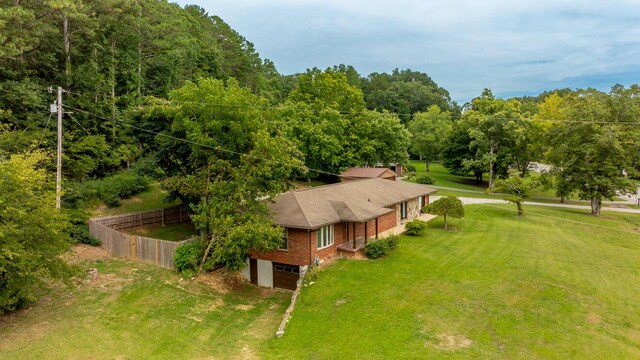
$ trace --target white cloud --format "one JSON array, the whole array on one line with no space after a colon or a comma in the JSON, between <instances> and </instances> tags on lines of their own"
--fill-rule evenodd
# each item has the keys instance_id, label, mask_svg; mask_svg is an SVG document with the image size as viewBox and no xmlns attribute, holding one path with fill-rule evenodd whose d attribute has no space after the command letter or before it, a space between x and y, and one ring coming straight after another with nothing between
<instances>
[{"instance_id":1,"label":"white cloud","mask_svg":"<svg viewBox=\"0 0 640 360\"><path fill-rule=\"evenodd\" d=\"M264 57L270 58L283 73L303 71L312 66L324 67L342 63L354 65L362 74L409 67L427 73L442 86L448 89L454 98L463 101L479 94L484 87L490 87L498 94L534 92L559 87L585 86L593 78L593 86L606 88L616 82L639 82L636 78L625 79L626 74L640 73L640 42L640 1L547 0L529 1L498 0L494 1L449 0L445 2L398 0L392 2L376 0L277 1L257 0L242 1L220 0L213 1L193 0L179 3L194 2L222 18L252 42Z\"/></svg>"}]
</instances>

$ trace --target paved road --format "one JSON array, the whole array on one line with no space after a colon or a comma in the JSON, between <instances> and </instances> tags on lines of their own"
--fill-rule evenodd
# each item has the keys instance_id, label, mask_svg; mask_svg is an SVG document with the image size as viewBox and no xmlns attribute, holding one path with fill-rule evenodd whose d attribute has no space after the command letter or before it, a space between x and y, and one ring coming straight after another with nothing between
<instances>
[{"instance_id":1,"label":"paved road","mask_svg":"<svg viewBox=\"0 0 640 360\"><path fill-rule=\"evenodd\" d=\"M505 204L509 203L506 200L498 199L476 198L462 197L458 197L464 205L477 204ZM546 203L525 201L524 205L546 206L587 210L591 210L590 205L578 205L555 203ZM640 209L621 208L609 207L602 207L602 212L607 212L609 211L614 212L629 213L640 214ZM442 196L431 196L430 199L432 202L438 200Z\"/></svg>"}]
</instances>

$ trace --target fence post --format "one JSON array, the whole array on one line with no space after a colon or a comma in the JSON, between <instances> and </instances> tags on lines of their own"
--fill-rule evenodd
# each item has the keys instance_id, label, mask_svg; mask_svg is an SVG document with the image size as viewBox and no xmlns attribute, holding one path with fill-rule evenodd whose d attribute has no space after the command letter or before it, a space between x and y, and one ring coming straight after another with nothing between
<instances>
[{"instance_id":1,"label":"fence post","mask_svg":"<svg viewBox=\"0 0 640 360\"><path fill-rule=\"evenodd\" d=\"M129 237L130 241L130 252L131 260L135 261L137 260L136 247L136 236L131 236Z\"/></svg>"}]
</instances>

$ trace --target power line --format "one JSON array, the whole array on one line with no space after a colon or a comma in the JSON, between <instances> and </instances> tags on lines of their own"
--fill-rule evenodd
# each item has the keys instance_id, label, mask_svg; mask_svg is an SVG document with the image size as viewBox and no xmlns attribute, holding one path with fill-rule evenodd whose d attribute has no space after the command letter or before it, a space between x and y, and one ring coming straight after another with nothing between
<instances>
[{"instance_id":1,"label":"power line","mask_svg":"<svg viewBox=\"0 0 640 360\"><path fill-rule=\"evenodd\" d=\"M44 138L44 134L48 128L53 113L50 112L49 117L46 123L46 125L42 132L40 139L36 147L39 147L42 142L43 138Z\"/></svg>"},{"instance_id":2,"label":"power line","mask_svg":"<svg viewBox=\"0 0 640 360\"><path fill-rule=\"evenodd\" d=\"M272 159L269 159L257 156L230 150L222 147L209 145L186 139L176 137L171 135L160 133L129 124L119 119L115 119L121 124L138 130L158 136L164 137L183 142L232 154L242 156L286 166L288 166L306 171L311 171L323 174L335 176L341 176L337 174L326 171L311 168L301 165L295 165ZM63 107L78 111L105 121L113 121L111 119L80 109L66 105Z\"/></svg>"}]
</instances>

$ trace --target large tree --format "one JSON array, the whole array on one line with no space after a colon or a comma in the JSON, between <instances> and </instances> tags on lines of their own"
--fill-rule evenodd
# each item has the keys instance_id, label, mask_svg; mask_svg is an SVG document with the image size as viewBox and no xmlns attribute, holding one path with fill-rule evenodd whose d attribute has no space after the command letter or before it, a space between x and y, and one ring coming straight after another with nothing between
<instances>
[{"instance_id":1,"label":"large tree","mask_svg":"<svg viewBox=\"0 0 640 360\"><path fill-rule=\"evenodd\" d=\"M52 183L47 180L45 171L41 167L46 155L38 152L21 155L14 155L7 159L0 159L0 314L17 308L34 299L34 289L52 276L58 276L65 267L59 256L70 246L71 240L67 232L70 225L67 218L60 210L55 208L55 193L52 188Z\"/></svg>"},{"instance_id":2,"label":"large tree","mask_svg":"<svg viewBox=\"0 0 640 360\"><path fill-rule=\"evenodd\" d=\"M418 155L418 157L426 162L426 170L428 173L430 163L439 158L451 129L451 113L448 111L443 111L436 105L432 105L424 112L415 114L413 119L408 124L408 128L411 135L411 150L414 155Z\"/></svg>"},{"instance_id":3,"label":"large tree","mask_svg":"<svg viewBox=\"0 0 640 360\"><path fill-rule=\"evenodd\" d=\"M618 191L636 192L636 183L629 178L636 174L633 164L633 160L637 153L637 146L627 146L633 135L637 133L638 115L638 87L627 90L618 86L613 88L610 95L591 89L578 91L565 98L567 120L555 124L549 131L551 150L547 158L562 176L564 187L576 191L581 199L590 200L592 215L599 215L603 199L613 199Z\"/></svg>"},{"instance_id":4,"label":"large tree","mask_svg":"<svg viewBox=\"0 0 640 360\"><path fill-rule=\"evenodd\" d=\"M161 163L165 171L172 176L165 181L165 186L186 202L190 202L195 212L192 218L206 245L202 255L201 268L206 269L222 266L236 270L244 266L248 249L263 250L275 249L281 242L281 231L274 225L265 200L288 189L288 180L296 173L304 172L303 163L295 146L264 116L262 108L268 101L251 93L249 89L241 88L236 81L230 80L225 83L218 80L204 79L196 83L188 83L183 87L171 93L170 100L164 113L172 123L171 128L163 133L168 136L157 136L162 148L169 149L163 153L177 152ZM184 138L188 143L175 139Z\"/></svg>"}]
</instances>

